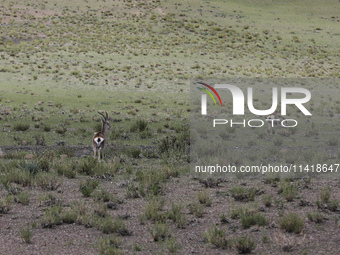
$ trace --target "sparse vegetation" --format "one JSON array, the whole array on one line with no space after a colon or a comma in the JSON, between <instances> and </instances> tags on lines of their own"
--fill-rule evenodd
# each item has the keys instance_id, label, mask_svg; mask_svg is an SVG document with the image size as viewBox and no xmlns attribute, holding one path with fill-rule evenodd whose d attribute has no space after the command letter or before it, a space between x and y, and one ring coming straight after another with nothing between
<instances>
[{"instance_id":1,"label":"sparse vegetation","mask_svg":"<svg viewBox=\"0 0 340 255\"><path fill-rule=\"evenodd\" d=\"M196 201L196 202L190 204L189 207L190 213L195 215L195 216L200 218L201 216L202 218L205 212L204 207L205 206L200 203Z\"/></svg>"},{"instance_id":2,"label":"sparse vegetation","mask_svg":"<svg viewBox=\"0 0 340 255\"><path fill-rule=\"evenodd\" d=\"M210 206L212 205L212 201L209 194L205 191L204 191L197 193L197 198L200 203L206 206Z\"/></svg>"},{"instance_id":3,"label":"sparse vegetation","mask_svg":"<svg viewBox=\"0 0 340 255\"><path fill-rule=\"evenodd\" d=\"M234 186L230 191L232 197L237 201L241 201L245 202L250 201L254 201L257 190L253 188L250 188L248 189L241 186Z\"/></svg>"},{"instance_id":4,"label":"sparse vegetation","mask_svg":"<svg viewBox=\"0 0 340 255\"><path fill-rule=\"evenodd\" d=\"M0 154L0 199L1 250L5 254L17 254L29 249L30 254L47 253L130 254L138 253L173 254L248 253L265 254L326 252L338 255L339 247L335 241L339 227L339 181L333 167L339 157L338 121L340 112L339 88L338 7L336 1L270 1L184 1L158 1L104 0L64 1L62 5L57 0L35 1L21 1L3 0L0 4L0 60L0 123L1 131ZM189 81L193 76L200 80L243 82L254 88L253 101L255 109L271 109L271 87L290 87L295 84L311 91L313 100L304 104L313 116L304 116L294 104L287 107L286 119L297 119L299 124L294 128L278 127L268 133L266 124L262 127L229 126L230 121L216 132L208 132L202 128L192 130L195 112L202 118L200 100L192 100L192 89ZM189 175L191 162L196 162L196 150L192 150L202 140L201 162L236 167L278 165L297 169L297 175L288 176L284 173L266 174L264 182L254 173L235 174L235 180L224 174L196 176ZM109 113L111 128L107 137L104 159L100 162L92 157L91 137L102 128L97 111ZM217 104L208 96L208 112L214 115L233 108L232 102L220 91L222 104L212 92ZM245 108L246 122L253 117ZM296 98L295 93L288 93L287 98ZM326 168L333 171L332 175L325 174ZM282 103L278 98L278 115ZM208 244L202 244L203 236ZM246 88L241 88L247 97Z\"/></svg>"},{"instance_id":5,"label":"sparse vegetation","mask_svg":"<svg viewBox=\"0 0 340 255\"><path fill-rule=\"evenodd\" d=\"M51 228L57 225L63 224L62 223L62 217L61 213L63 209L64 208L60 205L53 205L45 211L44 214L41 219L41 224L42 228Z\"/></svg>"},{"instance_id":6,"label":"sparse vegetation","mask_svg":"<svg viewBox=\"0 0 340 255\"><path fill-rule=\"evenodd\" d=\"M80 184L79 189L81 193L82 193L84 197L89 197L99 184L99 181L95 180L87 179L85 181L81 181Z\"/></svg>"},{"instance_id":7,"label":"sparse vegetation","mask_svg":"<svg viewBox=\"0 0 340 255\"><path fill-rule=\"evenodd\" d=\"M162 211L164 204L164 199L158 198L157 197L149 201L145 208L145 215L146 219L151 220L155 222L164 222L166 219L166 215Z\"/></svg>"},{"instance_id":8,"label":"sparse vegetation","mask_svg":"<svg viewBox=\"0 0 340 255\"><path fill-rule=\"evenodd\" d=\"M18 123L14 125L13 128L14 131L24 131L28 130L30 126L28 125L30 124Z\"/></svg>"},{"instance_id":9,"label":"sparse vegetation","mask_svg":"<svg viewBox=\"0 0 340 255\"><path fill-rule=\"evenodd\" d=\"M147 130L148 126L148 122L142 119L138 119L132 126L131 125L130 132L134 132L139 131L137 132L142 132L146 130Z\"/></svg>"},{"instance_id":10,"label":"sparse vegetation","mask_svg":"<svg viewBox=\"0 0 340 255\"><path fill-rule=\"evenodd\" d=\"M307 218L311 221L317 223L321 223L323 222L325 217L324 216L323 214L318 212L319 211L315 211L313 212L307 213Z\"/></svg>"},{"instance_id":11,"label":"sparse vegetation","mask_svg":"<svg viewBox=\"0 0 340 255\"><path fill-rule=\"evenodd\" d=\"M246 229L254 225L263 226L267 225L268 221L260 212L252 213L250 213L246 211L243 211L240 216L242 227Z\"/></svg>"},{"instance_id":12,"label":"sparse vegetation","mask_svg":"<svg viewBox=\"0 0 340 255\"><path fill-rule=\"evenodd\" d=\"M246 254L250 253L256 248L256 244L255 243L252 239L245 236L237 238L234 242L235 242L235 247L239 253L240 254Z\"/></svg>"},{"instance_id":13,"label":"sparse vegetation","mask_svg":"<svg viewBox=\"0 0 340 255\"><path fill-rule=\"evenodd\" d=\"M25 226L27 227L22 227L20 230L20 236L23 240L24 242L28 244L31 243L32 233L32 232L29 227L30 226Z\"/></svg>"},{"instance_id":14,"label":"sparse vegetation","mask_svg":"<svg viewBox=\"0 0 340 255\"><path fill-rule=\"evenodd\" d=\"M178 228L185 228L187 224L187 220L188 221L186 216L183 212L183 208L182 204L173 203L172 202L171 209L169 212L168 218L172 219L176 224Z\"/></svg>"},{"instance_id":15,"label":"sparse vegetation","mask_svg":"<svg viewBox=\"0 0 340 255\"><path fill-rule=\"evenodd\" d=\"M12 196L8 196L0 198L0 214L5 214L9 212L12 208L12 203L13 199Z\"/></svg>"},{"instance_id":16,"label":"sparse vegetation","mask_svg":"<svg viewBox=\"0 0 340 255\"><path fill-rule=\"evenodd\" d=\"M20 192L17 196L17 202L22 204L23 205L28 205L30 200L30 195L27 191L24 191Z\"/></svg>"},{"instance_id":17,"label":"sparse vegetation","mask_svg":"<svg viewBox=\"0 0 340 255\"><path fill-rule=\"evenodd\" d=\"M288 232L292 232L298 234L303 230L304 224L304 219L302 218L296 213L288 212L290 213L287 213L282 217L278 220L278 222L281 228L286 231Z\"/></svg>"},{"instance_id":18,"label":"sparse vegetation","mask_svg":"<svg viewBox=\"0 0 340 255\"><path fill-rule=\"evenodd\" d=\"M217 247L218 248L227 249L228 247L228 241L226 238L226 234L224 230L220 229L219 230L216 226L212 226L208 231L203 234L208 243L209 243Z\"/></svg>"},{"instance_id":19,"label":"sparse vegetation","mask_svg":"<svg viewBox=\"0 0 340 255\"><path fill-rule=\"evenodd\" d=\"M156 223L153 229L149 228L149 231L152 237L155 242L162 241L163 241L171 237L171 233L169 229L169 225L166 223Z\"/></svg>"},{"instance_id":20,"label":"sparse vegetation","mask_svg":"<svg viewBox=\"0 0 340 255\"><path fill-rule=\"evenodd\" d=\"M263 195L262 197L262 201L263 203L266 207L270 207L272 204L272 195Z\"/></svg>"},{"instance_id":21,"label":"sparse vegetation","mask_svg":"<svg viewBox=\"0 0 340 255\"><path fill-rule=\"evenodd\" d=\"M72 209L66 210L62 216L62 219L63 223L70 224L76 223L77 221L78 216L77 212L73 207Z\"/></svg>"},{"instance_id":22,"label":"sparse vegetation","mask_svg":"<svg viewBox=\"0 0 340 255\"><path fill-rule=\"evenodd\" d=\"M297 185L288 183L289 182L282 182L280 188L279 192L281 192L284 198L288 201L292 201L296 198L298 190L298 189Z\"/></svg>"},{"instance_id":23,"label":"sparse vegetation","mask_svg":"<svg viewBox=\"0 0 340 255\"><path fill-rule=\"evenodd\" d=\"M120 249L121 243L121 242L118 238L113 235L109 235L109 236L104 238L100 240L98 245L99 247L99 253L102 255L111 254L120 255L124 254L124 251Z\"/></svg>"}]
</instances>

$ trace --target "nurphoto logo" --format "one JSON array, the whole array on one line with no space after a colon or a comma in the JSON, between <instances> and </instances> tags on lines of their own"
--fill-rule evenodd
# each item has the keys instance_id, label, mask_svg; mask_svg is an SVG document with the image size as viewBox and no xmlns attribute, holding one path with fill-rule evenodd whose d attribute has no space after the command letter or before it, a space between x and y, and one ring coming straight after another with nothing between
<instances>
[{"instance_id":1,"label":"nurphoto logo","mask_svg":"<svg viewBox=\"0 0 340 255\"><path fill-rule=\"evenodd\" d=\"M240 116L245 115L245 96L242 90L237 85L223 84L216 84L212 86L202 82L197 82L207 88L196 87L203 92L201 96L201 115L207 115L207 94L211 97L215 105L217 105L216 101L212 93L207 89L210 89L217 97L220 103L220 106L223 107L222 101L220 96L216 89L227 89L231 93L233 102L232 114ZM282 87L280 90L281 116L285 116L287 113L287 105L294 105L306 116L310 116L312 115L303 104L309 102L311 98L311 94L309 90L304 88L286 87ZM279 90L276 86L272 88L272 99L271 108L262 110L254 108L253 87L247 87L247 102L248 110L253 114L259 116L269 116L277 111L279 98ZM261 127L264 125L264 121L260 119L252 119L248 120L244 119L236 122L232 120L222 119L213 119L213 127L230 123L231 126L236 125L242 125L245 127L247 123L249 127ZM270 123L273 127L276 122L280 122L281 126L286 127L295 127L298 125L298 121L294 119L284 119L280 120L275 116L266 118L266 121ZM303 95L303 97L295 98L288 98L288 95Z\"/></svg>"}]
</instances>

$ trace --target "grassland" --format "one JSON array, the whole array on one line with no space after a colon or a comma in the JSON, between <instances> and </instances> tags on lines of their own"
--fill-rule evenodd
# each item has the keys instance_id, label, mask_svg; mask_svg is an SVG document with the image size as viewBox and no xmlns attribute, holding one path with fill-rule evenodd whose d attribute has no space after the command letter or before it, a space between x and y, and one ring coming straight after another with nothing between
<instances>
[{"instance_id":1,"label":"grassland","mask_svg":"<svg viewBox=\"0 0 340 255\"><path fill-rule=\"evenodd\" d=\"M291 1L248 0L242 1L174 1L91 0L77 1L19 1L1 0L0 5L0 157L0 254L157 254L232 254L252 252L256 254L339 254L339 179L283 179L275 176L253 181L196 179L189 176L190 147L189 130L190 103L189 94L190 79L257 78L340 78L338 41L340 37L339 14L339 3L329 0L320 2L315 0ZM339 118L339 101L334 97L337 88L312 87L322 96L315 106L319 120L314 128L309 122L303 125L307 130L288 135L290 140L297 140L308 133L306 146L315 146L316 129L326 131L326 135L317 141L317 145L337 148L338 142L329 132L339 133L336 126L323 126L325 122ZM111 127L105 161L100 164L91 158L91 136L100 128L98 111L107 111L110 117ZM287 146L285 134L281 132L271 137L264 135L256 145L243 137L242 144L255 147L267 143L274 144L278 155L282 154L281 145ZM295 160L295 156L288 153L283 160ZM253 155L248 162L254 162L258 159Z\"/></svg>"}]
</instances>

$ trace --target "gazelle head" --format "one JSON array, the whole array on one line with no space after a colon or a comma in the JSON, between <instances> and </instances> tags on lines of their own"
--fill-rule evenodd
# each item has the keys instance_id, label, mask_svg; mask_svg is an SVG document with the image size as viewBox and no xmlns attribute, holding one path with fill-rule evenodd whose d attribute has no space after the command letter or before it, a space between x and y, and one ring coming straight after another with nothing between
<instances>
[{"instance_id":1,"label":"gazelle head","mask_svg":"<svg viewBox=\"0 0 340 255\"><path fill-rule=\"evenodd\" d=\"M108 114L109 113L105 112L105 117L103 113L98 112L102 117L103 130L109 130L110 128L110 124L108 120Z\"/></svg>"}]
</instances>

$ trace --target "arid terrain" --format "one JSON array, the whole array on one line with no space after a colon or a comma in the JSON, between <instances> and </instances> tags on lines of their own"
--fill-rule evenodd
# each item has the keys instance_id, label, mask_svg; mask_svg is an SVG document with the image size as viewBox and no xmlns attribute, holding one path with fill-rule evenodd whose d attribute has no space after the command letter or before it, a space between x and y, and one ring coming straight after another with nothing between
<instances>
[{"instance_id":1,"label":"arid terrain","mask_svg":"<svg viewBox=\"0 0 340 255\"><path fill-rule=\"evenodd\" d=\"M241 254L340 254L340 170L327 179L317 173L293 178L276 174L250 178L206 175L195 177L190 172L190 163L197 154L191 150L199 137L204 145L203 154L223 157L221 161L235 166L267 163L339 165L340 102L338 98L340 71L339 65L340 3L332 0L318 1L314 0L292 1L250 0L160 1L116 0L36 1L2 0L0 4L0 254ZM302 120L299 128L288 131L281 129L269 130L265 127L254 130L248 127L243 134L238 128L227 128L215 134L219 143L231 147L225 155L218 155L209 141L207 132L199 127L193 132L192 114L201 110L190 97L191 79L239 79L255 80L277 79L289 84L290 79L299 79L301 85L311 90L314 98L307 106L313 113L312 120L300 116L298 111L289 111L290 116ZM91 138L102 128L99 113L107 112L111 128L106 135L107 143L101 163L92 156ZM263 93L255 99L256 106L267 107L265 87L256 87ZM239 148L248 148L244 154Z\"/></svg>"}]
</instances>

